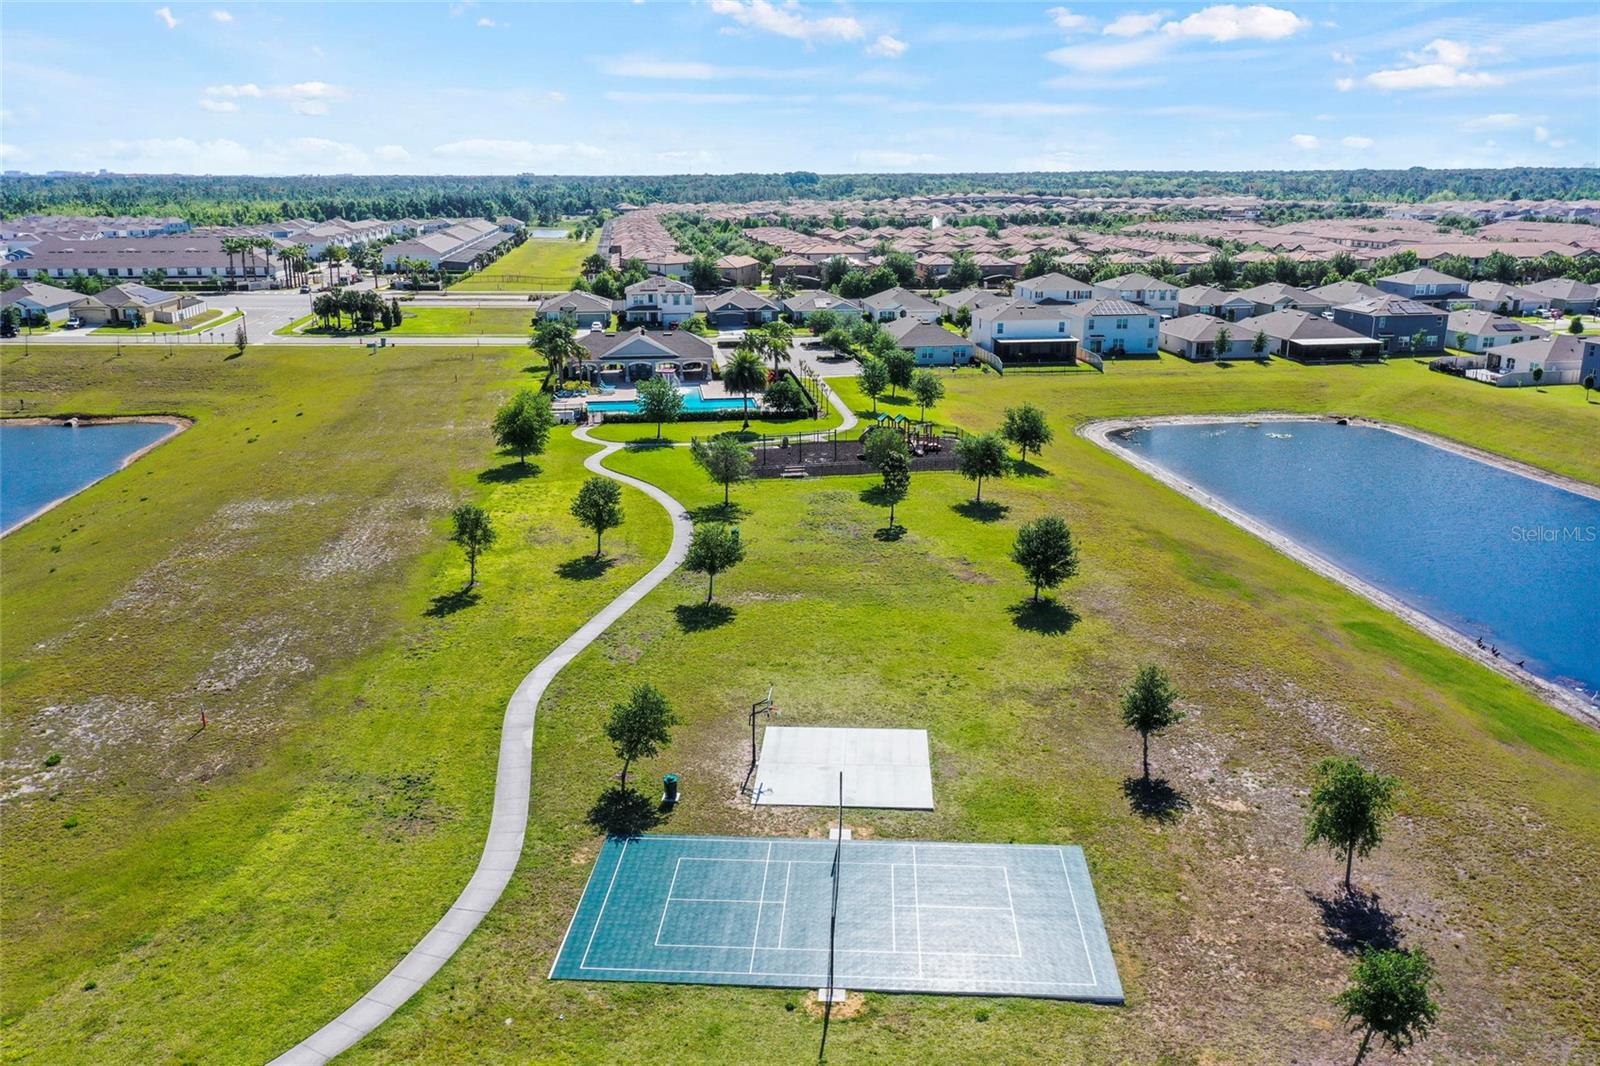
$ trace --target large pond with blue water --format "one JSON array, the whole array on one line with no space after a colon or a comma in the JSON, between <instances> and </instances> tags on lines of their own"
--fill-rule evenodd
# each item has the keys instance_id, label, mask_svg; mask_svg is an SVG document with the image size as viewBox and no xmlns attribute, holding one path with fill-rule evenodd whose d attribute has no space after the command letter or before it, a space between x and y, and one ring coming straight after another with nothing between
<instances>
[{"instance_id":1,"label":"large pond with blue water","mask_svg":"<svg viewBox=\"0 0 1600 1066\"><path fill-rule=\"evenodd\" d=\"M1337 424L1331 421L1265 421L1258 423L1158 424L1115 432L1110 441L1199 488L1409 606L1475 640L1536 675L1592 698L1600 688L1600 501L1381 427Z\"/></svg>"},{"instance_id":2,"label":"large pond with blue water","mask_svg":"<svg viewBox=\"0 0 1600 1066\"><path fill-rule=\"evenodd\" d=\"M166 423L131 422L69 426L57 424L0 424L0 530L8 530L53 503L120 469L131 455L177 431L175 426Z\"/></svg>"}]
</instances>

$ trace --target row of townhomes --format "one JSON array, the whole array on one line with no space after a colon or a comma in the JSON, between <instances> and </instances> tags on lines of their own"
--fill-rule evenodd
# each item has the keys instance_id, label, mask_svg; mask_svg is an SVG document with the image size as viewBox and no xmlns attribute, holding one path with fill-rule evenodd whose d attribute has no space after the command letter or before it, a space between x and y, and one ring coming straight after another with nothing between
<instances>
[{"instance_id":1,"label":"row of townhomes","mask_svg":"<svg viewBox=\"0 0 1600 1066\"><path fill-rule=\"evenodd\" d=\"M282 253L298 248L308 261L322 259L333 246L384 245L383 262L391 269L404 260L425 262L429 269L459 272L482 265L503 252L515 240L522 223L517 219L343 220L320 222L304 219L246 226L193 228L175 219L101 219L38 216L9 220L0 227L0 277L60 279L79 277L149 281L159 275L165 285L194 287L223 284L243 288L273 288L288 284L291 267Z\"/></svg>"}]
</instances>

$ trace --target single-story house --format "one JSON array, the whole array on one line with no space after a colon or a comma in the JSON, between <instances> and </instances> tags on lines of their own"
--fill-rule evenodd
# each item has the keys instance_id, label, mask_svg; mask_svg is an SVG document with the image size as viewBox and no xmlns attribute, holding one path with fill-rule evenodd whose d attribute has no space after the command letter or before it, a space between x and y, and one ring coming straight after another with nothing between
<instances>
[{"instance_id":1,"label":"single-story house","mask_svg":"<svg viewBox=\"0 0 1600 1066\"><path fill-rule=\"evenodd\" d=\"M773 285L786 283L797 288L820 288L822 281L822 267L801 256L791 254L782 256L774 260L771 269Z\"/></svg>"},{"instance_id":2,"label":"single-story house","mask_svg":"<svg viewBox=\"0 0 1600 1066\"><path fill-rule=\"evenodd\" d=\"M1076 363L1079 341L1069 321L1071 305L1059 304L1035 305L1019 299L1003 303L980 305L973 308L969 335L975 344L1007 361Z\"/></svg>"},{"instance_id":3,"label":"single-story house","mask_svg":"<svg viewBox=\"0 0 1600 1066\"><path fill-rule=\"evenodd\" d=\"M1600 297L1600 287L1564 278L1543 280L1526 286L1527 290L1548 300L1550 306L1565 312L1591 313L1596 310L1597 297Z\"/></svg>"},{"instance_id":4,"label":"single-story house","mask_svg":"<svg viewBox=\"0 0 1600 1066\"><path fill-rule=\"evenodd\" d=\"M1442 304L1452 299L1466 299L1468 284L1465 280L1448 275L1434 269L1424 267L1376 279L1375 285L1386 293L1421 302Z\"/></svg>"},{"instance_id":5,"label":"single-story house","mask_svg":"<svg viewBox=\"0 0 1600 1066\"><path fill-rule=\"evenodd\" d=\"M95 295L79 297L70 307L70 315L90 325L102 325L115 322L136 325L153 322L174 323L189 319L205 309L204 301L195 296L161 291L140 284L126 284L108 288Z\"/></svg>"},{"instance_id":6,"label":"single-story house","mask_svg":"<svg viewBox=\"0 0 1600 1066\"><path fill-rule=\"evenodd\" d=\"M24 323L60 322L69 318L69 308L84 297L80 293L39 282L26 282L0 293L0 307L16 307Z\"/></svg>"},{"instance_id":7,"label":"single-story house","mask_svg":"<svg viewBox=\"0 0 1600 1066\"><path fill-rule=\"evenodd\" d=\"M1591 374L1600 382L1600 338L1562 334L1555 334L1506 349L1493 349L1486 353L1484 368L1467 371L1468 378L1500 386L1580 384Z\"/></svg>"},{"instance_id":8,"label":"single-story house","mask_svg":"<svg viewBox=\"0 0 1600 1066\"><path fill-rule=\"evenodd\" d=\"M1339 325L1380 342L1382 351L1386 353L1403 352L1429 352L1442 350L1448 340L1448 316L1443 310L1419 301L1397 296L1388 295L1334 308L1333 321ZM1421 345L1416 344L1414 339L1419 332L1423 335Z\"/></svg>"},{"instance_id":9,"label":"single-story house","mask_svg":"<svg viewBox=\"0 0 1600 1066\"><path fill-rule=\"evenodd\" d=\"M587 329L595 324L608 328L615 308L612 301L590 292L580 291L571 291L544 299L537 306L537 314L540 319L548 321L557 320L565 316L572 318L579 328Z\"/></svg>"},{"instance_id":10,"label":"single-story house","mask_svg":"<svg viewBox=\"0 0 1600 1066\"><path fill-rule=\"evenodd\" d=\"M1058 304L1082 302L1096 298L1093 284L1077 280L1056 271L1020 281L1014 288L1014 296L1035 304Z\"/></svg>"},{"instance_id":11,"label":"single-story house","mask_svg":"<svg viewBox=\"0 0 1600 1066\"><path fill-rule=\"evenodd\" d=\"M973 345L969 340L940 326L923 322L910 316L889 322L884 328L897 342L901 348L911 352L919 366L961 366L969 363L973 355Z\"/></svg>"},{"instance_id":12,"label":"single-story house","mask_svg":"<svg viewBox=\"0 0 1600 1066\"><path fill-rule=\"evenodd\" d=\"M1211 286L1189 286L1179 290L1179 304L1178 315L1183 316L1209 316L1228 321L1234 321L1256 314L1255 303L1243 294Z\"/></svg>"},{"instance_id":13,"label":"single-story house","mask_svg":"<svg viewBox=\"0 0 1600 1066\"><path fill-rule=\"evenodd\" d=\"M586 351L578 366L581 376L597 384L630 384L658 375L670 375L682 381L703 381L711 379L715 353L711 344L697 335L680 330L647 332L641 327L621 333L591 332L580 335L578 341Z\"/></svg>"},{"instance_id":14,"label":"single-story house","mask_svg":"<svg viewBox=\"0 0 1600 1066\"><path fill-rule=\"evenodd\" d=\"M1495 348L1518 344L1548 336L1550 332L1539 327L1484 310L1469 309L1451 312L1448 316L1448 345L1473 352L1483 353ZM1466 344L1458 344L1461 334L1466 334Z\"/></svg>"},{"instance_id":15,"label":"single-story house","mask_svg":"<svg viewBox=\"0 0 1600 1066\"><path fill-rule=\"evenodd\" d=\"M1475 308L1484 311L1513 316L1541 314L1550 308L1550 299L1524 287L1490 281L1476 281L1468 286L1467 296Z\"/></svg>"},{"instance_id":16,"label":"single-story house","mask_svg":"<svg viewBox=\"0 0 1600 1066\"><path fill-rule=\"evenodd\" d=\"M1230 321L1210 314L1191 314L1162 321L1159 332L1161 349L1193 361L1206 361L1220 359L1248 359L1257 357L1251 348L1256 332L1245 332Z\"/></svg>"},{"instance_id":17,"label":"single-story house","mask_svg":"<svg viewBox=\"0 0 1600 1066\"><path fill-rule=\"evenodd\" d=\"M978 308L1003 304L1011 302L1012 298L991 290L979 288L969 288L937 297L935 301L944 317L952 319L963 306L975 314Z\"/></svg>"},{"instance_id":18,"label":"single-story house","mask_svg":"<svg viewBox=\"0 0 1600 1066\"><path fill-rule=\"evenodd\" d=\"M1281 283L1274 282L1256 286L1241 292L1237 295L1252 302L1254 315L1262 315L1281 310L1303 310L1319 315L1329 310L1332 305L1307 290Z\"/></svg>"},{"instance_id":19,"label":"single-story house","mask_svg":"<svg viewBox=\"0 0 1600 1066\"><path fill-rule=\"evenodd\" d=\"M1068 331L1078 338L1080 345L1095 353L1112 356L1157 355L1159 314L1154 308L1135 304L1123 299L1107 298L1069 305L1065 310ZM1176 289L1171 293L1175 301Z\"/></svg>"},{"instance_id":20,"label":"single-story house","mask_svg":"<svg viewBox=\"0 0 1600 1066\"><path fill-rule=\"evenodd\" d=\"M663 276L653 276L626 287L622 313L627 323L665 326L681 324L695 313L694 290L688 283Z\"/></svg>"},{"instance_id":21,"label":"single-story house","mask_svg":"<svg viewBox=\"0 0 1600 1066\"><path fill-rule=\"evenodd\" d=\"M862 317L864 310L860 303L840 297L824 290L817 290L798 294L782 302L784 311L791 320L804 324L808 322L811 315L819 311L830 311L843 320L852 322Z\"/></svg>"},{"instance_id":22,"label":"single-story house","mask_svg":"<svg viewBox=\"0 0 1600 1066\"><path fill-rule=\"evenodd\" d=\"M1364 300L1383 296L1384 292L1374 286L1350 280L1344 280L1305 290L1311 295L1331 307L1335 307Z\"/></svg>"},{"instance_id":23,"label":"single-story house","mask_svg":"<svg viewBox=\"0 0 1600 1066\"><path fill-rule=\"evenodd\" d=\"M734 287L752 287L760 284L761 276L761 265L758 259L745 255L728 255L719 258L716 263L723 284Z\"/></svg>"},{"instance_id":24,"label":"single-story house","mask_svg":"<svg viewBox=\"0 0 1600 1066\"><path fill-rule=\"evenodd\" d=\"M1119 300L1140 305L1161 315L1174 316L1178 314L1178 287L1143 273L1131 273L1093 283L1094 296L1098 299ZM1155 339L1153 335L1151 339L1153 355Z\"/></svg>"},{"instance_id":25,"label":"single-story house","mask_svg":"<svg viewBox=\"0 0 1600 1066\"><path fill-rule=\"evenodd\" d=\"M1382 350L1382 343L1317 314L1297 309L1286 309L1242 320L1234 325L1247 341L1247 346L1254 357L1254 342L1258 334L1265 334L1267 341L1265 353L1303 362L1346 362L1377 358Z\"/></svg>"},{"instance_id":26,"label":"single-story house","mask_svg":"<svg viewBox=\"0 0 1600 1066\"><path fill-rule=\"evenodd\" d=\"M940 309L936 304L904 288L897 287L865 297L860 302L880 323L908 317L931 324L939 317Z\"/></svg>"},{"instance_id":27,"label":"single-story house","mask_svg":"<svg viewBox=\"0 0 1600 1066\"><path fill-rule=\"evenodd\" d=\"M770 322L778 317L782 309L776 301L747 289L736 288L718 294L696 297L696 309L704 313L709 324L719 329L736 329L757 326Z\"/></svg>"}]
</instances>

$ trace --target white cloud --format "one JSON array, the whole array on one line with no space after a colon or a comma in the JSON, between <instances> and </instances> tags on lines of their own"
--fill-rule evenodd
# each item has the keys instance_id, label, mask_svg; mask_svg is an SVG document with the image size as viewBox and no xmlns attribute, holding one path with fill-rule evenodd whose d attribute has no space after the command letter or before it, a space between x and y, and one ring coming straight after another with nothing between
<instances>
[{"instance_id":1,"label":"white cloud","mask_svg":"<svg viewBox=\"0 0 1600 1066\"><path fill-rule=\"evenodd\" d=\"M0 143L0 163L9 164L26 162L32 156L28 151L12 144Z\"/></svg>"},{"instance_id":2,"label":"white cloud","mask_svg":"<svg viewBox=\"0 0 1600 1066\"><path fill-rule=\"evenodd\" d=\"M1374 143L1374 139L1363 136L1351 135L1342 138L1340 143L1345 147L1353 149L1362 150L1372 147Z\"/></svg>"},{"instance_id":3,"label":"white cloud","mask_svg":"<svg viewBox=\"0 0 1600 1066\"><path fill-rule=\"evenodd\" d=\"M855 41L865 36L865 29L857 19L847 16L809 16L801 6L791 0L779 6L765 0L711 0L710 8L713 13L730 18L741 27L767 32L811 44L821 41Z\"/></svg>"},{"instance_id":4,"label":"white cloud","mask_svg":"<svg viewBox=\"0 0 1600 1066\"><path fill-rule=\"evenodd\" d=\"M154 10L155 15L169 30L174 29L180 24L180 20L173 15L170 7L163 6Z\"/></svg>"},{"instance_id":5,"label":"white cloud","mask_svg":"<svg viewBox=\"0 0 1600 1066\"><path fill-rule=\"evenodd\" d=\"M1089 28L1092 24L1092 20L1087 16L1074 13L1064 7L1049 8L1047 13L1056 27L1066 32L1076 32Z\"/></svg>"},{"instance_id":6,"label":"white cloud","mask_svg":"<svg viewBox=\"0 0 1600 1066\"><path fill-rule=\"evenodd\" d=\"M1413 66L1378 71L1366 76L1365 83L1379 89L1391 91L1486 87L1504 84L1505 78L1490 73L1466 69L1475 64L1482 54L1493 49L1478 49L1460 42L1441 38L1432 41L1418 52L1407 53L1405 57Z\"/></svg>"},{"instance_id":7,"label":"white cloud","mask_svg":"<svg viewBox=\"0 0 1600 1066\"><path fill-rule=\"evenodd\" d=\"M498 28L502 27L502 23L498 23L493 19L485 16L479 18L476 22L476 26L480 28Z\"/></svg>"},{"instance_id":8,"label":"white cloud","mask_svg":"<svg viewBox=\"0 0 1600 1066\"><path fill-rule=\"evenodd\" d=\"M380 146L372 152L376 159L386 162L403 162L411 160L411 155L407 149L402 146L390 144Z\"/></svg>"},{"instance_id":9,"label":"white cloud","mask_svg":"<svg viewBox=\"0 0 1600 1066\"><path fill-rule=\"evenodd\" d=\"M203 90L205 97L218 104L239 99L260 99L265 97L286 100L296 112L308 115L322 115L328 113L330 102L348 99L348 91L342 87L319 81L308 81L287 85L270 86L264 89L254 83L212 85ZM203 99L202 106L213 111L236 111L238 106L210 106Z\"/></svg>"},{"instance_id":10,"label":"white cloud","mask_svg":"<svg viewBox=\"0 0 1600 1066\"><path fill-rule=\"evenodd\" d=\"M224 9L213 9L210 13L212 19L217 22L227 24L235 21L232 13Z\"/></svg>"},{"instance_id":11,"label":"white cloud","mask_svg":"<svg viewBox=\"0 0 1600 1066\"><path fill-rule=\"evenodd\" d=\"M1355 87L1355 79L1347 77L1335 79L1335 88L1340 92L1349 92Z\"/></svg>"},{"instance_id":12,"label":"white cloud","mask_svg":"<svg viewBox=\"0 0 1600 1066\"><path fill-rule=\"evenodd\" d=\"M577 160L593 160L605 157L604 149L585 143L537 143L524 140L469 138L436 146L433 150L434 155L450 162L502 173L513 167L524 170L536 167L554 167Z\"/></svg>"},{"instance_id":13,"label":"white cloud","mask_svg":"<svg viewBox=\"0 0 1600 1066\"><path fill-rule=\"evenodd\" d=\"M1159 11L1146 14L1129 13L1118 17L1105 25L1102 30L1102 34L1123 37L1138 36L1152 31L1158 27L1167 14L1166 12Z\"/></svg>"},{"instance_id":14,"label":"white cloud","mask_svg":"<svg viewBox=\"0 0 1600 1066\"><path fill-rule=\"evenodd\" d=\"M638 54L603 57L596 65L602 73L616 77L687 81L703 81L721 79L765 80L769 81L814 80L825 76L826 72L816 68L751 67L720 66L701 61L661 59Z\"/></svg>"},{"instance_id":15,"label":"white cloud","mask_svg":"<svg viewBox=\"0 0 1600 1066\"><path fill-rule=\"evenodd\" d=\"M908 45L903 41L886 34L878 37L874 43L865 49L867 54L889 58L898 58L906 52Z\"/></svg>"},{"instance_id":16,"label":"white cloud","mask_svg":"<svg viewBox=\"0 0 1600 1066\"><path fill-rule=\"evenodd\" d=\"M1145 37L1112 44L1100 42L1062 47L1047 53L1047 59L1076 70L1086 72L1104 72L1117 71L1151 62L1163 55L1169 47L1168 41L1160 37Z\"/></svg>"},{"instance_id":17,"label":"white cloud","mask_svg":"<svg viewBox=\"0 0 1600 1066\"><path fill-rule=\"evenodd\" d=\"M1244 6L1225 4L1202 9L1178 21L1168 23L1162 28L1167 34L1180 37L1203 38L1218 42L1246 39L1275 40L1285 38L1312 26L1310 21L1290 11L1259 4Z\"/></svg>"},{"instance_id":18,"label":"white cloud","mask_svg":"<svg viewBox=\"0 0 1600 1066\"><path fill-rule=\"evenodd\" d=\"M903 168L936 163L940 157L931 153L921 153L901 151L868 149L855 152L853 159L856 164L867 167Z\"/></svg>"},{"instance_id":19,"label":"white cloud","mask_svg":"<svg viewBox=\"0 0 1600 1066\"><path fill-rule=\"evenodd\" d=\"M1334 49L1329 53L1334 62L1349 65L1354 64L1355 60L1355 56L1350 52L1338 49Z\"/></svg>"},{"instance_id":20,"label":"white cloud","mask_svg":"<svg viewBox=\"0 0 1600 1066\"><path fill-rule=\"evenodd\" d=\"M1473 132L1515 129L1521 128L1542 120L1515 113L1493 113L1466 120L1461 127L1464 131Z\"/></svg>"},{"instance_id":21,"label":"white cloud","mask_svg":"<svg viewBox=\"0 0 1600 1066\"><path fill-rule=\"evenodd\" d=\"M1543 143L1550 140L1550 134L1548 129L1543 126L1535 126L1533 131L1534 139L1538 142Z\"/></svg>"},{"instance_id":22,"label":"white cloud","mask_svg":"<svg viewBox=\"0 0 1600 1066\"><path fill-rule=\"evenodd\" d=\"M1296 147L1305 150L1317 149L1320 145L1320 139L1313 135L1301 133L1293 135L1289 138L1290 142Z\"/></svg>"},{"instance_id":23,"label":"white cloud","mask_svg":"<svg viewBox=\"0 0 1600 1066\"><path fill-rule=\"evenodd\" d=\"M555 103L564 103L567 99L567 95L563 92L559 90L551 90L545 93L545 99L550 102Z\"/></svg>"},{"instance_id":24,"label":"white cloud","mask_svg":"<svg viewBox=\"0 0 1600 1066\"><path fill-rule=\"evenodd\" d=\"M245 97L254 98L259 98L264 95L263 90L254 83L235 84L228 84L209 86L204 89L204 93L212 97L235 98Z\"/></svg>"},{"instance_id":25,"label":"white cloud","mask_svg":"<svg viewBox=\"0 0 1600 1066\"><path fill-rule=\"evenodd\" d=\"M239 105L232 100L203 97L198 102L202 109L216 113L230 113L239 111Z\"/></svg>"}]
</instances>

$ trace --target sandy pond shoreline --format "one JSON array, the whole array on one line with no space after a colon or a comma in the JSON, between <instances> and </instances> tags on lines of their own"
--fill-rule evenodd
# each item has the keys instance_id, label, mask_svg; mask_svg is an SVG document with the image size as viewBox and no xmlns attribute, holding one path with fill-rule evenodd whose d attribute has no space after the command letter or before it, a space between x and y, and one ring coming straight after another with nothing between
<instances>
[{"instance_id":1,"label":"sandy pond shoreline","mask_svg":"<svg viewBox=\"0 0 1600 1066\"><path fill-rule=\"evenodd\" d=\"M1535 675L1479 646L1474 639L1404 602L1176 474L1111 440L1113 433L1160 425L1240 424L1274 422L1344 422L1350 425L1380 428L1588 498L1600 500L1600 487L1421 431L1378 420L1352 416L1275 412L1241 414L1126 417L1090 421L1077 427L1076 433L1271 545L1275 549L1403 619L1433 639L1524 685L1552 706L1589 725L1600 727L1600 707L1579 693Z\"/></svg>"},{"instance_id":2,"label":"sandy pond shoreline","mask_svg":"<svg viewBox=\"0 0 1600 1066\"><path fill-rule=\"evenodd\" d=\"M127 467L148 453L194 425L194 420L185 416L168 414L126 415L107 416L83 414L50 415L6 417L0 420L0 425L15 426L86 426L137 423L163 424L171 427L169 433L127 455L114 471L86 483L73 491L51 501L0 532L1 538L28 524L78 494Z\"/></svg>"}]
</instances>

